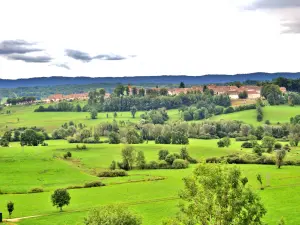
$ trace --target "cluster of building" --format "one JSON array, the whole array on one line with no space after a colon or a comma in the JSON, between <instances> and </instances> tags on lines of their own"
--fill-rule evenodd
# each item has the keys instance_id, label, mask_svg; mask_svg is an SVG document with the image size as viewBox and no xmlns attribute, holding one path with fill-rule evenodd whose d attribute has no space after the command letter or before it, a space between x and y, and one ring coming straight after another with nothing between
<instances>
[{"instance_id":1,"label":"cluster of building","mask_svg":"<svg viewBox=\"0 0 300 225\"><path fill-rule=\"evenodd\" d=\"M226 94L232 99L237 99L239 98L239 94L245 91L247 92L249 100L250 99L255 99L260 98L261 94L261 88L260 86L248 85L239 87L235 86L226 86L208 85L207 88L214 91L214 93L218 95L222 94ZM73 100L88 100L88 93L80 93L78 94L69 94L71 95L55 94L50 96L46 99L43 101L48 103L53 102L58 102L64 100L70 101ZM190 92L203 92L203 86L192 86L194 87L184 88L172 88L168 89L168 95L173 95L186 94ZM279 89L283 92L281 93L286 93L286 88L282 87ZM129 95L132 95L132 87L129 86ZM159 92L161 88L153 88L152 90ZM110 97L110 93L106 93L104 98L106 98ZM147 95L147 88L145 91L145 95ZM139 91L139 89L136 90Z\"/></svg>"},{"instance_id":2,"label":"cluster of building","mask_svg":"<svg viewBox=\"0 0 300 225\"><path fill-rule=\"evenodd\" d=\"M255 99L260 98L261 94L261 88L260 86L248 85L239 87L235 86L226 86L208 85L207 88L211 90L213 90L216 95L225 94L226 94L232 99L237 99L239 98L239 94L245 91L247 92L249 100L250 99ZM194 87L184 88L172 88L168 89L168 95L173 95L186 94L190 92L203 92L203 86L192 86ZM281 86L280 90L283 92L281 93L286 93L286 88ZM154 88L155 91L159 92L160 88ZM131 89L130 87L130 94L132 94ZM147 89L145 93L147 96Z\"/></svg>"}]
</instances>

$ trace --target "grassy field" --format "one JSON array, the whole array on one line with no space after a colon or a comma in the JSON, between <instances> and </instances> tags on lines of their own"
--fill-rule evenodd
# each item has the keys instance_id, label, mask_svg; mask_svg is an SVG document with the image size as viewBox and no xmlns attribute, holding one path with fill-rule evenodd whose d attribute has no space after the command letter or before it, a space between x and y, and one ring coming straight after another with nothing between
<instances>
[{"instance_id":1,"label":"grassy field","mask_svg":"<svg viewBox=\"0 0 300 225\"><path fill-rule=\"evenodd\" d=\"M30 126L44 127L47 132L51 132L55 129L59 127L66 122L68 122L71 120L77 123L83 123L89 126L95 126L103 122L112 122L114 119L113 112L107 113L98 113L98 118L94 120L90 119L90 114L87 112L33 112L38 106L13 106L5 109L10 109L11 114L6 114L6 110L3 110L2 114L0 114L0 133L7 129L19 127L32 127ZM136 122L140 121L140 115L144 113L144 111L138 111L134 119L130 112L121 112L117 113L116 121L121 121L119 120ZM172 120L180 120L180 115L178 110L169 110L168 114Z\"/></svg>"},{"instance_id":2,"label":"grassy field","mask_svg":"<svg viewBox=\"0 0 300 225\"><path fill-rule=\"evenodd\" d=\"M88 112L42 112L38 113L33 111L38 106L14 106L9 108L13 114L6 114L3 112L0 116L0 133L3 133L7 129L18 127L32 127L30 126L44 127L49 134L55 129L59 127L66 122L73 121L77 123L83 123L89 126L95 126L103 122L109 122L113 121L113 113L108 113L108 119L107 117L107 113L99 113L97 120L91 120ZM211 117L209 120L239 120L249 124L258 125L263 124L265 120L269 120L272 124L289 122L290 117L300 114L300 107L280 106L268 106L263 108L264 116L263 122L256 122L256 110L250 110L228 114ZM135 118L132 117L130 112L121 112L117 113L116 121L121 121L119 120L137 122L140 120L140 116L144 111L136 112ZM177 109L167 111L170 118L170 121L175 121L180 120L180 114Z\"/></svg>"},{"instance_id":3,"label":"grassy field","mask_svg":"<svg viewBox=\"0 0 300 225\"><path fill-rule=\"evenodd\" d=\"M290 122L290 118L296 115L300 114L300 107L282 106L283 105L279 106L267 106L263 108L264 117L262 122L257 122L256 119L256 110L250 110L238 112L230 114L225 114L217 116L210 118L210 120L216 120L214 121L223 120L239 120L249 124L258 125L262 124L267 120L269 120L272 124L276 124L277 122L282 123L286 123Z\"/></svg>"},{"instance_id":4,"label":"grassy field","mask_svg":"<svg viewBox=\"0 0 300 225\"><path fill-rule=\"evenodd\" d=\"M4 212L4 217L8 218L6 207L7 200L15 203L13 218L41 215L35 218L24 219L10 224L36 225L69 224L83 224L83 219L90 208L113 203L118 203L126 205L143 217L143 224L147 225L160 224L163 218L174 216L178 210L178 192L183 186L182 178L191 174L196 165L184 170L131 170L128 177L114 178L98 178L96 174L109 166L112 160L121 160L121 150L124 145L94 144L89 144L87 150L76 150L76 144L70 144L63 140L47 141L50 146L28 147L21 148L19 143L12 143L9 148L0 148L0 192L0 212ZM269 224L277 224L281 216L285 217L287 224L300 224L300 219L298 205L300 198L298 194L300 190L300 167L286 166L279 170L275 166L253 165L239 165L244 175L248 177L251 186L259 193L268 212L263 220ZM113 120L113 112L106 119L106 113L99 113L97 120L89 120L89 113L61 112L34 113L35 106L17 106L11 107L12 115L0 114L0 132L8 128L27 126L35 126L44 127L49 133L54 129L71 120L77 123L81 122L89 126L94 126L102 122ZM199 160L211 157L218 157L237 152L245 152L250 153L252 149L241 149L242 142L232 141L230 148L217 148L217 140L202 140L190 139L190 143L187 147L191 156ZM62 214L52 206L50 199L51 193L57 188L66 188L72 186L81 186L88 182L102 180L107 186L97 188L73 189L69 191L71 195L71 203ZM289 122L289 118L300 113L300 107L279 106L273 107L269 106L264 108L264 120L269 120L274 124L278 122ZM157 145L150 141L148 143L133 145L137 151L143 150L147 161L158 159L158 150L167 149L171 152L179 152L181 145ZM238 120L257 125L255 109L241 112L213 117L211 120ZM141 112L137 113L136 118L132 118L130 112L118 113L116 120L133 121L139 122ZM300 159L300 148L293 148L291 152L287 154L287 159ZM181 117L177 110L168 110L171 122L177 120ZM259 185L255 178L258 173L262 174L265 190L259 190ZM44 192L33 194L27 193L33 188L43 188ZM67 160L62 157L69 150L72 154L72 158Z\"/></svg>"},{"instance_id":5,"label":"grassy field","mask_svg":"<svg viewBox=\"0 0 300 225\"><path fill-rule=\"evenodd\" d=\"M37 215L43 216L19 221L18 224L82 224L83 218L91 207L96 207L104 204L117 203L124 204L143 216L144 224L159 224L163 218L175 215L177 211L178 197L178 192L183 186L182 178L191 174L196 164L185 170L134 170L129 172L130 176L122 178L109 178L101 180L108 186L97 188L70 190L71 198L71 204L65 208L65 213L60 213L51 205L50 198L51 192L57 188L64 188L75 185L82 185L86 182L100 180L95 175L97 171L107 168L112 160L120 160L121 145L112 145L106 144L88 145L88 150L76 150L75 145L68 144L64 141L49 141L49 147L26 147L22 149L17 143L13 143L11 148L0 148L0 162L1 166L0 177L6 177L1 181L0 190L9 193L0 195L0 211L4 212L4 218L8 216L5 209L5 203L10 200L16 203L13 218ZM296 193L300 190L300 184L299 167L290 167L286 166L279 170L274 166L250 165L240 165L243 172L249 179L252 186L261 196L268 210L265 221L271 224L275 224L281 216L285 217L289 224L295 224L300 223L300 217L296 217L298 210L293 208L300 199ZM232 145L227 149L217 148L216 140L192 140L188 147L191 156L200 159L212 156L223 156L234 152L251 151L240 148L240 142L232 141ZM176 145L158 145L151 142L145 144L134 145L136 150L143 150L148 161L157 159L157 154L160 149L167 149L171 152L179 152L180 146ZM269 186L263 191L258 190L258 183L255 178L257 173L262 173L264 180L264 184ZM31 194L25 193L35 187L40 187L44 189L44 193ZM72 151L72 160L63 160L61 156L67 151ZM293 149L289 157L298 157L299 149ZM159 177L166 178L162 180L147 179Z\"/></svg>"}]
</instances>

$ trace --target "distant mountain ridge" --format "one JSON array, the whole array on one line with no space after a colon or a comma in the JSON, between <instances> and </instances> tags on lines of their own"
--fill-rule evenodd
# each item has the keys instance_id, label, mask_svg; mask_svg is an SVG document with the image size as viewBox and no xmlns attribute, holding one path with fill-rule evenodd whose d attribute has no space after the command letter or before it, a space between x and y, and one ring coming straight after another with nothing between
<instances>
[{"instance_id":1,"label":"distant mountain ridge","mask_svg":"<svg viewBox=\"0 0 300 225\"><path fill-rule=\"evenodd\" d=\"M95 78L89 77L44 77L10 80L12 79L0 79L0 88L9 88L26 87L45 86L49 86L77 84L90 84L97 83L116 84L114 83L131 84L133 85L146 83L159 84L176 84L182 81L186 84L191 85L196 85L214 83L228 83L226 82L253 80L261 81L270 80L274 79L278 77L283 77L287 78L294 79L300 78L300 72L294 73L288 73L284 72L280 73L268 73L258 72L256 73L243 74L229 75L222 75L218 74L214 75L193 76L177 75L147 76L125 77L99 77Z\"/></svg>"}]
</instances>

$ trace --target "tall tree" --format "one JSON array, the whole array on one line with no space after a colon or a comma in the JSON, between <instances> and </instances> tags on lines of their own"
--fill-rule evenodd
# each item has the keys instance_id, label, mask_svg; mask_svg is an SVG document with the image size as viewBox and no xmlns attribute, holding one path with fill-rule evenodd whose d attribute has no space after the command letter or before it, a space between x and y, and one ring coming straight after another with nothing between
<instances>
[{"instance_id":1,"label":"tall tree","mask_svg":"<svg viewBox=\"0 0 300 225\"><path fill-rule=\"evenodd\" d=\"M184 224L195 224L204 225L211 224L226 225L230 224L249 225L258 225L263 224L262 217L266 214L266 210L261 201L258 195L253 192L248 185L244 184L242 181L241 171L235 167L232 168L214 164L200 164L195 170L192 176L183 179L184 181L184 188L180 193L180 198L185 202L180 205L180 213L178 217L164 222L165 225Z\"/></svg>"},{"instance_id":2,"label":"tall tree","mask_svg":"<svg viewBox=\"0 0 300 225\"><path fill-rule=\"evenodd\" d=\"M180 82L179 87L180 88L185 88L185 86L184 82Z\"/></svg>"},{"instance_id":3,"label":"tall tree","mask_svg":"<svg viewBox=\"0 0 300 225\"><path fill-rule=\"evenodd\" d=\"M58 208L60 208L60 211L62 211L63 206L68 205L69 205L71 198L69 192L65 189L57 189L51 196L52 204Z\"/></svg>"},{"instance_id":4,"label":"tall tree","mask_svg":"<svg viewBox=\"0 0 300 225\"><path fill-rule=\"evenodd\" d=\"M134 117L135 119L135 115L137 111L137 110L136 106L132 106L130 109L130 111L133 119Z\"/></svg>"}]
</instances>

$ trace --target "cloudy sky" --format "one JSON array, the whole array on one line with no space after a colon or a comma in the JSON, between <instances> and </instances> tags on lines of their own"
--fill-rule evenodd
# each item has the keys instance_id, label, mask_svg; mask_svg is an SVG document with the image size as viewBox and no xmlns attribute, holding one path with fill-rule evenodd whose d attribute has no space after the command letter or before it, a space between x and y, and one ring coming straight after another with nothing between
<instances>
[{"instance_id":1,"label":"cloudy sky","mask_svg":"<svg viewBox=\"0 0 300 225\"><path fill-rule=\"evenodd\" d=\"M167 74L178 75L229 74L255 72L300 72L300 65L298 55L300 51L300 0L117 0L74 0L70 1L42 0L1 0L0 27L0 77L9 79L47 76L90 76L95 77L118 76L157 75Z\"/></svg>"}]
</instances>

